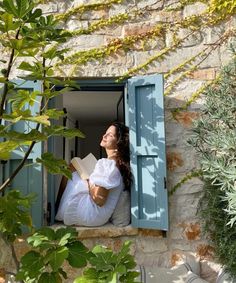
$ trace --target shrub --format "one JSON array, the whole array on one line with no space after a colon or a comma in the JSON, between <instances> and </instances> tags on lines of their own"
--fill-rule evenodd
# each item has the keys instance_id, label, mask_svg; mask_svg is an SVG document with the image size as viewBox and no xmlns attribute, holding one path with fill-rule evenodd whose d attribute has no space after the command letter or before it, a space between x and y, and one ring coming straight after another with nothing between
<instances>
[{"instance_id":1,"label":"shrub","mask_svg":"<svg viewBox=\"0 0 236 283\"><path fill-rule=\"evenodd\" d=\"M197 120L193 130L193 134L189 142L197 151L199 155L200 164L204 186L203 195L200 202L199 211L200 217L202 218L205 232L210 236L210 240L214 248L216 256L221 264L225 265L227 270L236 278L236 181L236 86L236 53L232 46L234 56L232 62L221 71L220 78L216 84L208 88L205 92L205 105L201 117Z\"/></svg>"}]
</instances>

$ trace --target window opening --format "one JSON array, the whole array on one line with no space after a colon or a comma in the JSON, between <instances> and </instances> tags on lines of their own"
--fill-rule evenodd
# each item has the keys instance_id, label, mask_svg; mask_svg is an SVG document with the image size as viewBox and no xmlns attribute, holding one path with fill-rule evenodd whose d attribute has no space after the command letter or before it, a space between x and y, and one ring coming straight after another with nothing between
<instances>
[{"instance_id":1,"label":"window opening","mask_svg":"<svg viewBox=\"0 0 236 283\"><path fill-rule=\"evenodd\" d=\"M125 122L124 113L124 87L108 87L82 86L79 90L71 91L65 94L61 97L54 100L54 107L61 109L63 109L66 115L59 123L61 125L65 125L72 128L77 127L84 133L86 137L85 139L77 138L70 140L59 137L55 137L51 149L58 158L62 158L69 163L72 157L77 156L82 158L91 152L95 155L97 159L104 157L105 153L99 144L100 144L101 138L107 127L112 121L117 120ZM51 199L50 202L55 202L61 178L61 176L53 176L52 186L54 187L54 195L51 195ZM54 209L51 204L51 223L54 223Z\"/></svg>"}]
</instances>

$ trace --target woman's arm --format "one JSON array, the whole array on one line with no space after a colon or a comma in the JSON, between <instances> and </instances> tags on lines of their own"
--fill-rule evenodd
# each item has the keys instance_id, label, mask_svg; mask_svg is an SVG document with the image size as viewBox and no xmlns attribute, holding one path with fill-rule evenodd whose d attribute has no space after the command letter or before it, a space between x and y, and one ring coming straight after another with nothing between
<instances>
[{"instance_id":1,"label":"woman's arm","mask_svg":"<svg viewBox=\"0 0 236 283\"><path fill-rule=\"evenodd\" d=\"M106 202L109 192L110 191L105 188L100 186L94 185L90 185L88 180L87 179L89 189L89 193L94 202L99 206L102 207Z\"/></svg>"}]
</instances>

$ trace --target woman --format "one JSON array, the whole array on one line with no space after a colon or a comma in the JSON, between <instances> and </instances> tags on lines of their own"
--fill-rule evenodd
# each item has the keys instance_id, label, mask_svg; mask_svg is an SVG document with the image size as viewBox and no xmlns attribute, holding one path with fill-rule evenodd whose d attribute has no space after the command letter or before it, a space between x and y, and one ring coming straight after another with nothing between
<instances>
[{"instance_id":1,"label":"woman","mask_svg":"<svg viewBox=\"0 0 236 283\"><path fill-rule=\"evenodd\" d=\"M70 167L73 171L72 175L72 179L67 182L67 178L63 177L59 191L56 205L60 202L57 214L56 215L56 220L62 221L67 225L100 226L108 222L115 208L122 190L129 190L131 185L132 178L129 161L130 161L129 148L129 137L128 128L124 125L118 122L113 122L104 134L100 143L100 146L104 148L108 158L103 158L98 160L94 170L87 181L82 180L71 164Z\"/></svg>"}]
</instances>

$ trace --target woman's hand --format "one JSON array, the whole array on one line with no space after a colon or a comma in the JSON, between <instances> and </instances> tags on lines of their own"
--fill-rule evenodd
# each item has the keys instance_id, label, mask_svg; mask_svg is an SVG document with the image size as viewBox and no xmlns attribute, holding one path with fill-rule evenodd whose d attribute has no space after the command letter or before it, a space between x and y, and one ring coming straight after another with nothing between
<instances>
[{"instance_id":1,"label":"woman's hand","mask_svg":"<svg viewBox=\"0 0 236 283\"><path fill-rule=\"evenodd\" d=\"M98 206L102 207L106 202L109 192L110 191L105 188L100 186L94 185L90 185L89 181L87 179L89 190L90 195L93 200Z\"/></svg>"},{"instance_id":2,"label":"woman's hand","mask_svg":"<svg viewBox=\"0 0 236 283\"><path fill-rule=\"evenodd\" d=\"M72 173L76 171L76 170L72 164L71 162L68 166Z\"/></svg>"}]
</instances>

